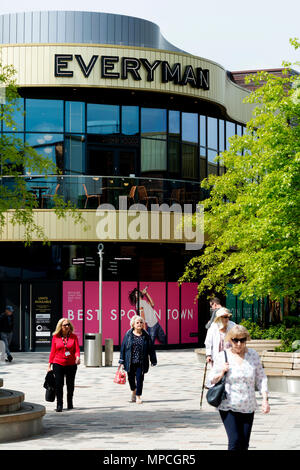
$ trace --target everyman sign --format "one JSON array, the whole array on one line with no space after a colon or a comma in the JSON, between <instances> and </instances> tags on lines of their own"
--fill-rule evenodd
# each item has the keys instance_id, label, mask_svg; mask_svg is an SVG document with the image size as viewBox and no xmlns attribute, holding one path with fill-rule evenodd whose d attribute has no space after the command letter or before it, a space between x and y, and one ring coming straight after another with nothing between
<instances>
[{"instance_id":1,"label":"everyman sign","mask_svg":"<svg viewBox=\"0 0 300 470\"><path fill-rule=\"evenodd\" d=\"M75 60L79 67L84 77L88 78L95 66L100 68L100 74L101 78L120 79L126 80L129 76L136 80L142 80L140 72L142 70L146 71L146 81L150 82L154 80L156 74L160 74L161 82L164 83L173 82L174 84L184 86L188 84L194 88L209 90L209 70L189 65L183 66L179 62L171 65L166 61L156 60L151 63L145 58L138 59L133 57L105 56L93 55L87 63L81 55L65 54L55 54L54 67L54 73L55 77L73 77L73 71L71 62Z\"/></svg>"}]
</instances>

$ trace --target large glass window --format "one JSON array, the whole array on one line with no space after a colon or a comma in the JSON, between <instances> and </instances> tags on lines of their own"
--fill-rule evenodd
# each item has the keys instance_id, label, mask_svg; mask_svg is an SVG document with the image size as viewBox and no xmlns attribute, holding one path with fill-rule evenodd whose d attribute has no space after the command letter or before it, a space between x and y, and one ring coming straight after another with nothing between
<instances>
[{"instance_id":1,"label":"large glass window","mask_svg":"<svg viewBox=\"0 0 300 470\"><path fill-rule=\"evenodd\" d=\"M136 106L122 106L121 110L122 116L122 128L121 133L124 135L135 135L139 133L139 108Z\"/></svg>"},{"instance_id":2,"label":"large glass window","mask_svg":"<svg viewBox=\"0 0 300 470\"><path fill-rule=\"evenodd\" d=\"M142 108L141 111L141 133L142 137L141 142L141 173L148 173L166 171L167 169L167 144L166 140L167 134L167 111L164 109Z\"/></svg>"},{"instance_id":3,"label":"large glass window","mask_svg":"<svg viewBox=\"0 0 300 470\"><path fill-rule=\"evenodd\" d=\"M231 137L235 135L236 133L235 126L236 128L235 123L228 121L226 121L226 149L228 150L230 146L229 139Z\"/></svg>"},{"instance_id":4,"label":"large glass window","mask_svg":"<svg viewBox=\"0 0 300 470\"><path fill-rule=\"evenodd\" d=\"M166 137L167 127L167 113L165 109L141 108L141 132L142 136L146 137L153 137L155 138L159 136L159 138Z\"/></svg>"},{"instance_id":5,"label":"large glass window","mask_svg":"<svg viewBox=\"0 0 300 470\"><path fill-rule=\"evenodd\" d=\"M198 179L198 150L197 146L183 143L182 146L182 176L183 178L192 179Z\"/></svg>"},{"instance_id":6,"label":"large glass window","mask_svg":"<svg viewBox=\"0 0 300 470\"><path fill-rule=\"evenodd\" d=\"M168 143L168 172L170 177L179 178L181 174L180 168L181 168L180 162L181 156L180 147L181 149L180 140L180 111L169 111L168 128L168 136L169 140Z\"/></svg>"},{"instance_id":7,"label":"large glass window","mask_svg":"<svg viewBox=\"0 0 300 470\"><path fill-rule=\"evenodd\" d=\"M167 169L167 142L163 140L141 138L141 173L149 172L166 171Z\"/></svg>"},{"instance_id":8,"label":"large glass window","mask_svg":"<svg viewBox=\"0 0 300 470\"><path fill-rule=\"evenodd\" d=\"M206 116L201 115L199 116L200 140L200 149L199 147L200 153L200 180L201 180L207 177L207 172L206 157L207 153L206 140Z\"/></svg>"},{"instance_id":9,"label":"large glass window","mask_svg":"<svg viewBox=\"0 0 300 470\"><path fill-rule=\"evenodd\" d=\"M63 100L46 100L30 99L26 99L26 111L25 115L26 131L29 132L63 132Z\"/></svg>"},{"instance_id":10,"label":"large glass window","mask_svg":"<svg viewBox=\"0 0 300 470\"><path fill-rule=\"evenodd\" d=\"M63 171L63 161L64 157L63 146L63 134L36 134L32 133L26 135L26 142L37 151L38 154L46 158L51 160L56 166L59 170ZM33 172L36 174L37 172Z\"/></svg>"},{"instance_id":11,"label":"large glass window","mask_svg":"<svg viewBox=\"0 0 300 470\"><path fill-rule=\"evenodd\" d=\"M81 133L85 132L85 103L81 102L77 102L67 101L65 104L65 132L77 133Z\"/></svg>"},{"instance_id":12,"label":"large glass window","mask_svg":"<svg viewBox=\"0 0 300 470\"><path fill-rule=\"evenodd\" d=\"M1 136L1 146L7 149L6 156L9 157L2 161L1 159L1 165L0 169L1 171L1 175L5 174L9 174L10 169L16 170L22 173L23 171L23 167L21 164L16 166L15 163L15 156L18 157L23 145L24 133L9 133L3 133ZM3 169L2 164L5 164ZM5 172L4 170L5 167ZM3 185L3 180L2 183Z\"/></svg>"},{"instance_id":13,"label":"large glass window","mask_svg":"<svg viewBox=\"0 0 300 470\"><path fill-rule=\"evenodd\" d=\"M169 140L168 147L168 156L169 166L168 170L170 176L175 178L180 176L180 143L179 141Z\"/></svg>"},{"instance_id":14,"label":"large glass window","mask_svg":"<svg viewBox=\"0 0 300 470\"><path fill-rule=\"evenodd\" d=\"M198 114L192 113L182 113L182 174L183 178L194 179L198 179L198 137Z\"/></svg>"},{"instance_id":15,"label":"large glass window","mask_svg":"<svg viewBox=\"0 0 300 470\"><path fill-rule=\"evenodd\" d=\"M215 118L208 117L207 122L207 146L209 150L213 150L215 152L208 152L208 157L210 160L210 156L213 156L218 149L218 120Z\"/></svg>"},{"instance_id":16,"label":"large glass window","mask_svg":"<svg viewBox=\"0 0 300 470\"><path fill-rule=\"evenodd\" d=\"M65 174L75 174L80 175L85 174L85 135L77 135L73 134L71 135L66 135L65 138Z\"/></svg>"},{"instance_id":17,"label":"large glass window","mask_svg":"<svg viewBox=\"0 0 300 470\"><path fill-rule=\"evenodd\" d=\"M219 152L223 152L225 149L225 135L224 122L223 120L219 120Z\"/></svg>"},{"instance_id":18,"label":"large glass window","mask_svg":"<svg viewBox=\"0 0 300 470\"><path fill-rule=\"evenodd\" d=\"M94 134L116 134L120 132L120 111L119 106L112 105L92 104L87 104L87 133Z\"/></svg>"},{"instance_id":19,"label":"large glass window","mask_svg":"<svg viewBox=\"0 0 300 470\"><path fill-rule=\"evenodd\" d=\"M219 153L221 153L225 151L225 124L224 120L219 120ZM225 170L225 168L223 165L219 164L219 175L220 175L224 174Z\"/></svg>"},{"instance_id":20,"label":"large glass window","mask_svg":"<svg viewBox=\"0 0 300 470\"><path fill-rule=\"evenodd\" d=\"M201 115L200 118L200 147L205 148L206 146L206 116Z\"/></svg>"},{"instance_id":21,"label":"large glass window","mask_svg":"<svg viewBox=\"0 0 300 470\"><path fill-rule=\"evenodd\" d=\"M192 113L182 113L182 139L185 143L186 142L198 143L198 114Z\"/></svg>"},{"instance_id":22,"label":"large glass window","mask_svg":"<svg viewBox=\"0 0 300 470\"><path fill-rule=\"evenodd\" d=\"M12 112L8 111L15 125L11 126L7 125L5 121L3 119L3 131L6 132L23 132L24 130L24 100L23 98L19 98L15 100L15 104L12 107ZM4 114L6 114L6 107L4 104Z\"/></svg>"},{"instance_id":23,"label":"large glass window","mask_svg":"<svg viewBox=\"0 0 300 470\"><path fill-rule=\"evenodd\" d=\"M208 148L207 152L208 162L208 174L218 174L218 165L215 159L218 153L218 121L216 118L208 117L207 120L207 138Z\"/></svg>"},{"instance_id":24,"label":"large glass window","mask_svg":"<svg viewBox=\"0 0 300 470\"><path fill-rule=\"evenodd\" d=\"M23 98L17 101L20 109L14 112L15 129L8 126L2 121L2 132L12 136L14 132L19 132L22 139L26 135L27 143L32 146L42 155L51 159L60 170L69 175L83 175L87 174L98 177L102 175L117 175L140 174L145 177L155 176L176 179L202 180L209 174L221 174L226 170L213 160L220 153L228 149L228 139L235 134L242 135L244 125L201 114L184 111L126 105L101 104L78 101Z\"/></svg>"},{"instance_id":25,"label":"large glass window","mask_svg":"<svg viewBox=\"0 0 300 470\"><path fill-rule=\"evenodd\" d=\"M168 130L169 134L169 138L180 138L180 112L178 111L169 111L169 128Z\"/></svg>"}]
</instances>

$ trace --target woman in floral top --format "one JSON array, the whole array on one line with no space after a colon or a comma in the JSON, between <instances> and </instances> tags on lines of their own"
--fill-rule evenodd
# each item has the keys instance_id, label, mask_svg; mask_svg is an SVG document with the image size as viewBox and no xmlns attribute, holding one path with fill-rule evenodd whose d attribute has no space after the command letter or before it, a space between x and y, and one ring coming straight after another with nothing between
<instances>
[{"instance_id":1,"label":"woman in floral top","mask_svg":"<svg viewBox=\"0 0 300 470\"><path fill-rule=\"evenodd\" d=\"M246 450L248 449L254 414L257 407L255 392L255 386L259 390L263 397L262 408L262 413L269 413L270 409L268 398L267 379L258 354L255 350L246 347L246 341L251 338L247 329L241 325L235 325L228 333L225 339L231 343L231 349L226 350L228 362L225 362L225 357L224 352L220 352L215 361L211 374L211 383L215 384L226 374L225 388L227 395L218 408L222 420L228 437L228 450Z\"/></svg>"}]
</instances>

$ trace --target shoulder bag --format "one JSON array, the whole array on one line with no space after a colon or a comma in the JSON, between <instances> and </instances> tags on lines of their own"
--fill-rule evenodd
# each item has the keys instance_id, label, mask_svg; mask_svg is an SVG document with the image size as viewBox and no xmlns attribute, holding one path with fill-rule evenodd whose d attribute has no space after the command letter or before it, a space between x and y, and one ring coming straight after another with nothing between
<instances>
[{"instance_id":1,"label":"shoulder bag","mask_svg":"<svg viewBox=\"0 0 300 470\"><path fill-rule=\"evenodd\" d=\"M206 397L207 401L211 406L218 407L221 403L227 396L225 389L225 387L226 373L225 373L221 380L218 382L208 390ZM225 362L228 362L227 358L227 354L225 350L224 349L225 358Z\"/></svg>"}]
</instances>

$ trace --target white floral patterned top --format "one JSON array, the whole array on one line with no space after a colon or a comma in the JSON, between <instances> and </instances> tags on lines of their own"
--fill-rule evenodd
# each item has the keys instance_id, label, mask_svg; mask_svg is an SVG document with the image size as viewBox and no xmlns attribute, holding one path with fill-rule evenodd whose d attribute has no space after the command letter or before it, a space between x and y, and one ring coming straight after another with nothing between
<instances>
[{"instance_id":1,"label":"white floral patterned top","mask_svg":"<svg viewBox=\"0 0 300 470\"><path fill-rule=\"evenodd\" d=\"M230 350L226 350L229 365L229 369L226 375L225 388L228 397L222 401L218 408L225 411L230 410L243 413L251 413L255 411L257 407L255 392L255 388L261 392L268 392L267 383L267 377L262 366L259 355L254 349L248 348L245 353L244 359L241 364L237 363L235 355ZM221 372L224 366L225 360L224 350L218 354L213 366L210 376L210 381Z\"/></svg>"}]
</instances>

